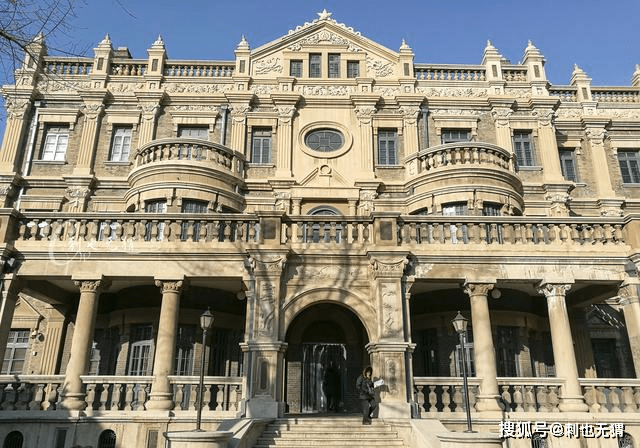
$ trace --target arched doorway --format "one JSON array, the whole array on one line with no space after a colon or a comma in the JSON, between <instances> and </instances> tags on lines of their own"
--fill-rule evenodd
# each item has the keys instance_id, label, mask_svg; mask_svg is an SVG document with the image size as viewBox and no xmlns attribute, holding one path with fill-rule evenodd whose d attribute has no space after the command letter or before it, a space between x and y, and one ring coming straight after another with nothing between
<instances>
[{"instance_id":1,"label":"arched doorway","mask_svg":"<svg viewBox=\"0 0 640 448\"><path fill-rule=\"evenodd\" d=\"M368 342L368 337L365 329L358 317L349 309L341 305L330 303L320 303L307 308L297 316L289 327L286 338L288 344L285 375L287 411L292 414L303 413L358 412L358 398L354 388L355 382L363 367L370 363L365 346Z\"/></svg>"}]
</instances>

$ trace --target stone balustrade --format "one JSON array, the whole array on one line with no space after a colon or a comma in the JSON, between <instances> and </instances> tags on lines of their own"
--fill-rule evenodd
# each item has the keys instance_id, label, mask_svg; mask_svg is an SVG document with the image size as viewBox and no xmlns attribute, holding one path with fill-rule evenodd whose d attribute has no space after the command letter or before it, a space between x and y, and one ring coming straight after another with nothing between
<instances>
[{"instance_id":1,"label":"stone balustrade","mask_svg":"<svg viewBox=\"0 0 640 448\"><path fill-rule=\"evenodd\" d=\"M117 59L112 61L110 68L110 74L117 76L143 76L146 72L148 60Z\"/></svg>"},{"instance_id":2,"label":"stone balustrade","mask_svg":"<svg viewBox=\"0 0 640 448\"><path fill-rule=\"evenodd\" d=\"M519 66L502 66L502 75L504 80L508 82L528 82L527 75L527 68Z\"/></svg>"},{"instance_id":3,"label":"stone balustrade","mask_svg":"<svg viewBox=\"0 0 640 448\"><path fill-rule=\"evenodd\" d=\"M563 86L557 85L559 86L549 86L549 95L557 97L563 102L577 102L577 86Z\"/></svg>"},{"instance_id":4,"label":"stone balustrade","mask_svg":"<svg viewBox=\"0 0 640 448\"><path fill-rule=\"evenodd\" d=\"M45 74L49 75L68 76L86 76L90 74L93 66L93 59L89 58L63 57L45 57L43 70Z\"/></svg>"},{"instance_id":5,"label":"stone balustrade","mask_svg":"<svg viewBox=\"0 0 640 448\"><path fill-rule=\"evenodd\" d=\"M563 381L558 378L510 378L500 377L498 381L501 398L506 412L527 412L534 413L549 412L553 413L560 412L560 392ZM580 381L585 401L589 407L589 413L636 413L640 408L640 379L588 379L582 378ZM414 398L421 412L437 413L464 412L464 396L462 392L463 382L462 378L436 377L414 377ZM475 412L474 405L479 383L478 378L473 377L469 379L471 409Z\"/></svg>"},{"instance_id":6,"label":"stone balustrade","mask_svg":"<svg viewBox=\"0 0 640 448\"><path fill-rule=\"evenodd\" d=\"M413 161L416 160L416 169L413 175L417 175L446 167L463 167L466 165L487 166L515 172L514 157L510 152L498 146L486 143L468 142L460 142L456 143L451 143L430 147L422 150L406 159L406 162L411 166Z\"/></svg>"},{"instance_id":7,"label":"stone balustrade","mask_svg":"<svg viewBox=\"0 0 640 448\"><path fill-rule=\"evenodd\" d=\"M233 76L236 64L232 61L178 61L174 62L168 61L164 67L164 75L172 77L194 77L198 78L205 77L229 77Z\"/></svg>"},{"instance_id":8,"label":"stone balustrade","mask_svg":"<svg viewBox=\"0 0 640 448\"><path fill-rule=\"evenodd\" d=\"M555 248L560 247L621 246L625 244L623 230L624 224L621 220L600 218L580 218L457 216L420 215L389 217L369 217L305 216L282 216L281 221L282 230L279 244L287 246L322 247L363 246L376 242L408 247L457 245L478 246L519 245ZM16 218L15 231L17 242L59 242L84 246L88 250L125 250L143 244L190 243L189 249L202 245L206 247L217 244L251 245L262 242L262 218L248 214L207 214L100 213L63 213L27 212ZM383 223L388 224L392 230L388 240L382 240L377 229Z\"/></svg>"},{"instance_id":9,"label":"stone balustrade","mask_svg":"<svg viewBox=\"0 0 640 448\"><path fill-rule=\"evenodd\" d=\"M144 411L148 402L153 376L81 376L82 381L85 386L86 411ZM60 409L61 389L64 379L64 375L2 375L0 379L0 411L48 411ZM239 377L204 377L203 410L218 413L228 413L235 415L240 409L243 379ZM174 410L183 411L195 411L197 406L197 391L199 376L171 376L170 381L173 387L174 401Z\"/></svg>"},{"instance_id":10,"label":"stone balustrade","mask_svg":"<svg viewBox=\"0 0 640 448\"><path fill-rule=\"evenodd\" d=\"M631 103L635 103L640 102L640 91L638 88L620 87L608 87L604 88L600 87L591 87L591 94L593 101L602 102Z\"/></svg>"},{"instance_id":11,"label":"stone balustrade","mask_svg":"<svg viewBox=\"0 0 640 448\"><path fill-rule=\"evenodd\" d=\"M143 146L137 151L134 161L134 169L150 164L158 162L173 161L191 161L200 163L229 172L237 176L243 171L244 163L241 155L223 146L205 140L185 138L171 138L155 140Z\"/></svg>"},{"instance_id":12,"label":"stone balustrade","mask_svg":"<svg viewBox=\"0 0 640 448\"><path fill-rule=\"evenodd\" d=\"M486 81L486 70L484 66L480 65L476 66L470 65L442 65L420 64L415 64L413 69L417 80L440 81Z\"/></svg>"}]
</instances>

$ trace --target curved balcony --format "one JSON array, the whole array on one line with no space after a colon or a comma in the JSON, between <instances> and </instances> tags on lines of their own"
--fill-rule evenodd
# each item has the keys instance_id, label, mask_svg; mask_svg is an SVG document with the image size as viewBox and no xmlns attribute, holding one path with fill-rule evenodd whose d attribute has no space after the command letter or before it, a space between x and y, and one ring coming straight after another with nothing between
<instances>
[{"instance_id":1,"label":"curved balcony","mask_svg":"<svg viewBox=\"0 0 640 448\"><path fill-rule=\"evenodd\" d=\"M521 212L524 205L522 194L522 184L515 171L515 162L513 154L509 151L496 145L480 142L457 142L426 148L412 155L405 160L410 178L407 186L414 192L408 204L411 212L427 209L432 213L444 204L459 202L464 202L473 205L480 203L490 203L506 206L515 213Z\"/></svg>"},{"instance_id":2,"label":"curved balcony","mask_svg":"<svg viewBox=\"0 0 640 448\"><path fill-rule=\"evenodd\" d=\"M234 211L242 211L244 202L237 189L243 184L244 156L223 146L206 140L185 138L172 138L155 140L141 147L135 155L134 166L128 177L130 189L125 195L128 209L135 209L146 200L161 198L185 198L205 200Z\"/></svg>"}]
</instances>

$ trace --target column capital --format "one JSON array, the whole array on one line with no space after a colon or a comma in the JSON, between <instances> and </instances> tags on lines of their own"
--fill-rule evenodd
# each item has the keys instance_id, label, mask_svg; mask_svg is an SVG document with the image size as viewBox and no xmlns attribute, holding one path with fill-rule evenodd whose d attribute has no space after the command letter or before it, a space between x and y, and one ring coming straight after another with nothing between
<instances>
[{"instance_id":1,"label":"column capital","mask_svg":"<svg viewBox=\"0 0 640 448\"><path fill-rule=\"evenodd\" d=\"M374 278L399 278L403 276L405 268L408 264L408 260L406 256L399 258L386 258L372 257L370 258L371 270Z\"/></svg>"},{"instance_id":2,"label":"column capital","mask_svg":"<svg viewBox=\"0 0 640 448\"><path fill-rule=\"evenodd\" d=\"M155 280L155 285L161 289L162 294L169 292L180 293L182 289L183 285L183 280Z\"/></svg>"},{"instance_id":3,"label":"column capital","mask_svg":"<svg viewBox=\"0 0 640 448\"><path fill-rule=\"evenodd\" d=\"M246 266L250 274L273 275L273 274L280 275L282 271L285 267L288 255L287 253L273 254L270 256L260 257L255 253L250 253L247 259Z\"/></svg>"},{"instance_id":4,"label":"column capital","mask_svg":"<svg viewBox=\"0 0 640 448\"><path fill-rule=\"evenodd\" d=\"M635 281L625 281L620 287L618 293L619 298L618 303L623 306L633 303L639 302L638 288L639 284L636 278Z\"/></svg>"},{"instance_id":5,"label":"column capital","mask_svg":"<svg viewBox=\"0 0 640 448\"><path fill-rule=\"evenodd\" d=\"M79 288L81 293L96 293L101 292L107 289L110 285L110 280L102 279L97 280L74 280L74 284Z\"/></svg>"},{"instance_id":6,"label":"column capital","mask_svg":"<svg viewBox=\"0 0 640 448\"><path fill-rule=\"evenodd\" d=\"M553 297L560 296L564 297L569 290L571 289L573 282L547 282L543 281L538 284L536 290L537 288L538 293L544 295L548 298Z\"/></svg>"},{"instance_id":7,"label":"column capital","mask_svg":"<svg viewBox=\"0 0 640 448\"><path fill-rule=\"evenodd\" d=\"M463 289L466 294L471 297L480 295L485 296L495 287L495 282L476 282L467 280L463 285Z\"/></svg>"}]
</instances>

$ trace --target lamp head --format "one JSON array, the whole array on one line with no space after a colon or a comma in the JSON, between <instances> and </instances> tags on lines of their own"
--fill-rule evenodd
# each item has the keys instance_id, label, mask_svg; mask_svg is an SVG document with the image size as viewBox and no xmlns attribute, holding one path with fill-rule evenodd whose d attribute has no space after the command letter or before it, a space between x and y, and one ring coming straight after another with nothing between
<instances>
[{"instance_id":1,"label":"lamp head","mask_svg":"<svg viewBox=\"0 0 640 448\"><path fill-rule=\"evenodd\" d=\"M211 312L209 308L200 316L200 325L202 330L205 331L209 330L213 324L214 319L214 315Z\"/></svg>"},{"instance_id":2,"label":"lamp head","mask_svg":"<svg viewBox=\"0 0 640 448\"><path fill-rule=\"evenodd\" d=\"M458 311L457 315L455 317L452 321L455 331L459 334L465 333L467 331L468 319L467 319Z\"/></svg>"}]
</instances>

